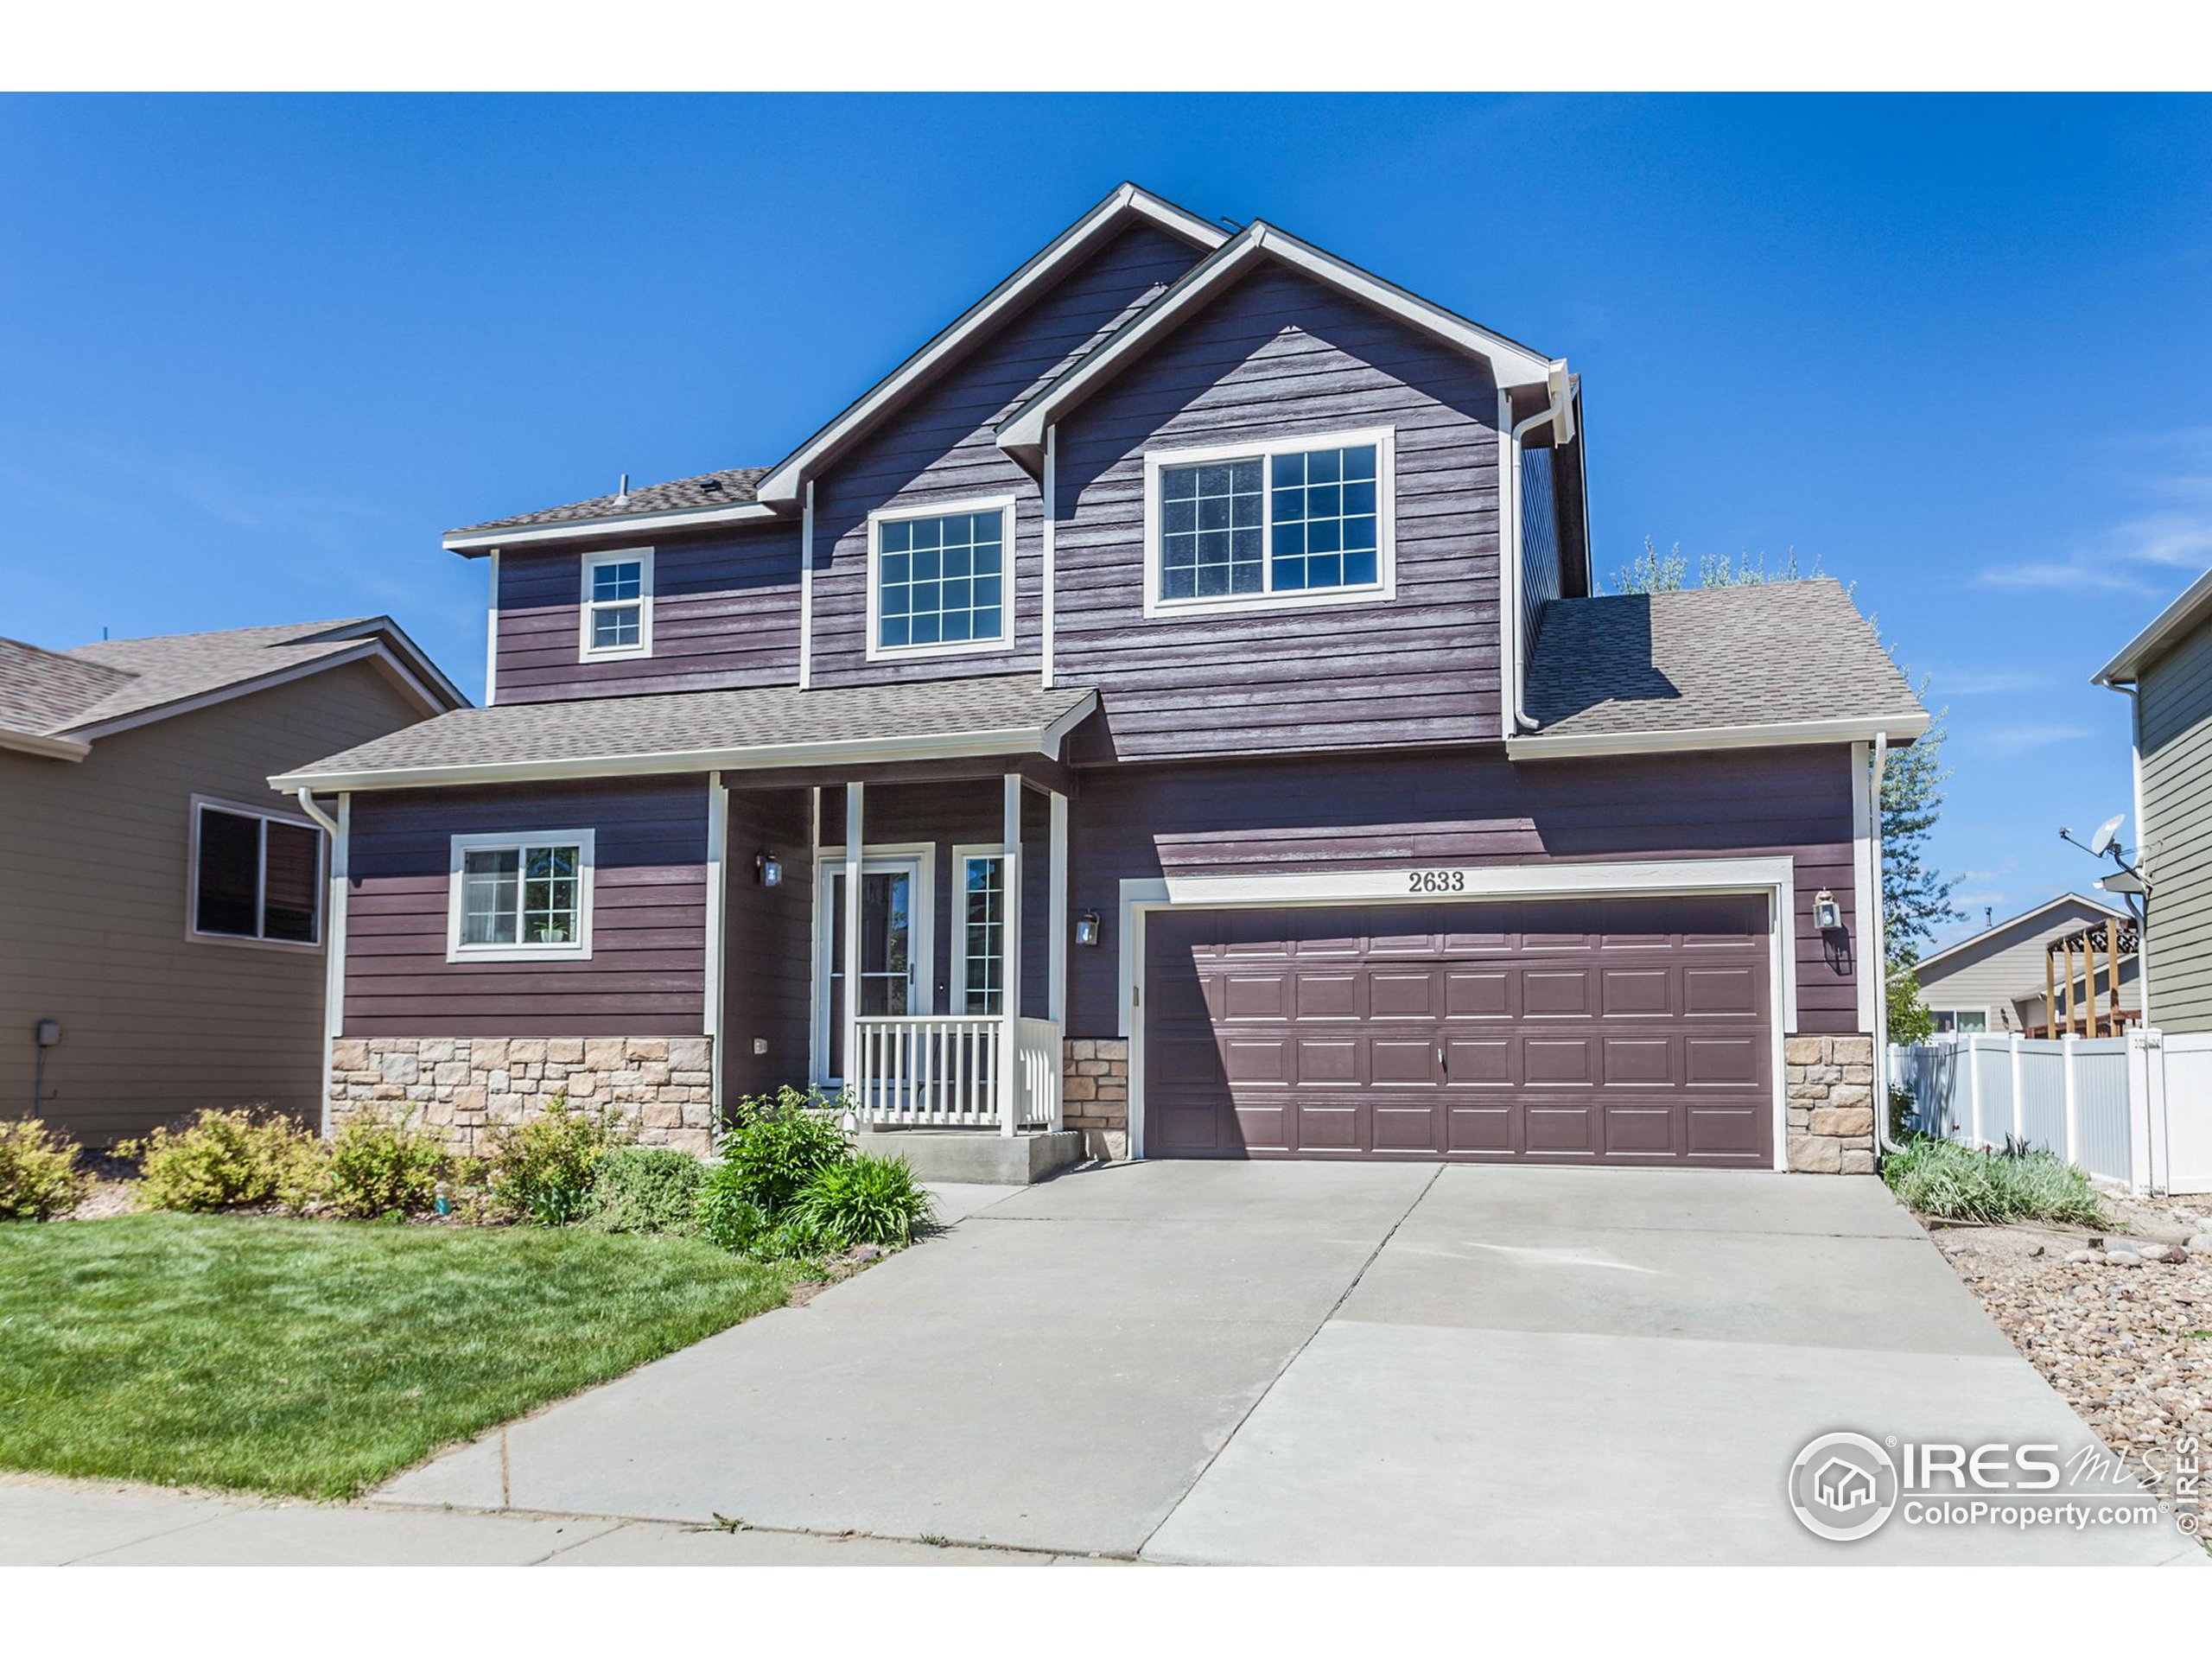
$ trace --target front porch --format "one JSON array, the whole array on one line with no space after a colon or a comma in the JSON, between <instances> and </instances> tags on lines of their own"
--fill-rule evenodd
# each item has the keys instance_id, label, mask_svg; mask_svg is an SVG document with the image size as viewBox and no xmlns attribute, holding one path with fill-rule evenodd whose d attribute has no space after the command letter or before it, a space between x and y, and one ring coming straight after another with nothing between
<instances>
[{"instance_id":1,"label":"front porch","mask_svg":"<svg viewBox=\"0 0 2212 1659\"><path fill-rule=\"evenodd\" d=\"M1066 1039L1071 773L1052 760L1029 757L938 760L834 773L825 768L769 775L729 771L715 779L728 886L727 978L716 1001L728 1056L727 1101L794 1080L797 1034L753 1036L779 992L804 976L804 1080L811 1090L839 1099L851 1125L870 1143L906 1156L931 1179L1035 1179L1084 1156L1085 1135L1068 1131L1065 1096L1096 1089L1096 1078L1072 1079Z\"/></svg>"}]
</instances>

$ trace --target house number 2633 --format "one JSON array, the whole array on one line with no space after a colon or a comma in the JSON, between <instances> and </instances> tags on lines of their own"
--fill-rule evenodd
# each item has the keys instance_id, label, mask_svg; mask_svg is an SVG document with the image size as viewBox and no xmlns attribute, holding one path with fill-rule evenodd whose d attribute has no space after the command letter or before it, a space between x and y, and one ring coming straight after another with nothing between
<instances>
[{"instance_id":1,"label":"house number 2633","mask_svg":"<svg viewBox=\"0 0 2212 1659\"><path fill-rule=\"evenodd\" d=\"M1408 872L1408 891L1412 893L1432 893L1465 892L1466 886L1466 873L1462 870L1419 870Z\"/></svg>"}]
</instances>

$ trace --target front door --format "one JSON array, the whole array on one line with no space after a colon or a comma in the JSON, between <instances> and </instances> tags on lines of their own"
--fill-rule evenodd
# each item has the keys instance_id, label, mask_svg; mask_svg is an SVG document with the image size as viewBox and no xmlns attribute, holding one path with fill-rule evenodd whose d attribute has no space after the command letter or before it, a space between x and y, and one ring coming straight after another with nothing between
<instances>
[{"instance_id":1,"label":"front door","mask_svg":"<svg viewBox=\"0 0 2212 1659\"><path fill-rule=\"evenodd\" d=\"M868 858L862 867L860 929L859 1012L862 1015L899 1015L928 1012L924 943L927 923L920 910L923 886L921 861L913 858ZM826 1011L827 1027L823 1038L826 1083L841 1083L844 1078L843 1034L847 981L844 944L845 872L838 866L824 868L820 889L820 928L826 945L821 955L824 976L817 1006Z\"/></svg>"}]
</instances>

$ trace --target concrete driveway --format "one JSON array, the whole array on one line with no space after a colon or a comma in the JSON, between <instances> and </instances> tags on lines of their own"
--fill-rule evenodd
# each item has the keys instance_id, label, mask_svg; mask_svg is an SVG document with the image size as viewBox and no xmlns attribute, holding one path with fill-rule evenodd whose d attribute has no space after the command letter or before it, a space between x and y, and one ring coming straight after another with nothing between
<instances>
[{"instance_id":1,"label":"concrete driveway","mask_svg":"<svg viewBox=\"0 0 2212 1659\"><path fill-rule=\"evenodd\" d=\"M1286 1563L2158 1561L2202 1559L2171 1523L2029 1531L1903 1525L1850 1545L1825 1542L1799 1527L1783 1497L1790 1461L1815 1434L1846 1427L1911 1440L2096 1443L1983 1313L1909 1216L1873 1180L1688 1172L1363 1165L1154 1163L1077 1173L1036 1188L950 1190L951 1230L796 1308L767 1315L433 1461L384 1488L379 1503L696 1523L729 1516L761 1528L1168 1561Z\"/></svg>"}]
</instances>

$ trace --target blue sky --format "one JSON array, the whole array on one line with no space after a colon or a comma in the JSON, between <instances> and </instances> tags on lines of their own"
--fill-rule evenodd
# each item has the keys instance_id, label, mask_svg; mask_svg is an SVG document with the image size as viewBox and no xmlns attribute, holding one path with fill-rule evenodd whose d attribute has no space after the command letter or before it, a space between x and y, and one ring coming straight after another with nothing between
<instances>
[{"instance_id":1,"label":"blue sky","mask_svg":"<svg viewBox=\"0 0 2212 1659\"><path fill-rule=\"evenodd\" d=\"M1574 365L1585 378L1598 564L1610 572L1651 538L1691 555L1789 552L1846 581L1949 715L1955 780L1936 852L1973 908L2019 909L2094 872L2055 836L2128 804L2126 704L2087 677L2212 559L2212 111L2202 99L1190 97L4 99L0 120L0 483L13 499L0 531L0 632L43 643L390 610L473 691L481 686L483 569L439 550L442 528L672 476L774 460L1124 176L1208 214L1267 218Z\"/></svg>"}]
</instances>

